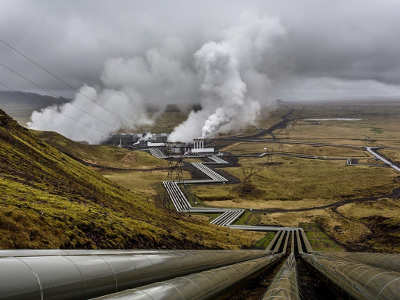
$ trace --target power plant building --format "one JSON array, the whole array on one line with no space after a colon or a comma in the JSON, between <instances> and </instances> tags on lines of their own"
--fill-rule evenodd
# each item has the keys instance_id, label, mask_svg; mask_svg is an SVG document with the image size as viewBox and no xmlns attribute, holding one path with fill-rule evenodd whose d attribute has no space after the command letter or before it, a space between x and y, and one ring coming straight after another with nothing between
<instances>
[{"instance_id":1,"label":"power plant building","mask_svg":"<svg viewBox=\"0 0 400 300\"><path fill-rule=\"evenodd\" d=\"M174 142L166 143L167 148L170 153L179 154L183 154L187 155L194 154L194 155L199 154L211 154L215 152L215 149L212 147L206 147L205 139L203 138L197 138L193 140L193 143L186 143Z\"/></svg>"},{"instance_id":2,"label":"power plant building","mask_svg":"<svg viewBox=\"0 0 400 300\"><path fill-rule=\"evenodd\" d=\"M193 140L193 146L191 150L191 153L198 154L210 153L214 153L215 151L216 150L212 147L205 147L205 139L203 138L197 138Z\"/></svg>"}]
</instances>

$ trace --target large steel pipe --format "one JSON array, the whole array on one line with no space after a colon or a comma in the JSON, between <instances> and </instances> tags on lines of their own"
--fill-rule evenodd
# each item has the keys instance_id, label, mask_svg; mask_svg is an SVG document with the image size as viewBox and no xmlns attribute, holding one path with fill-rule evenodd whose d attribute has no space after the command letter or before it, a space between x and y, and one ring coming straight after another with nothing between
<instances>
[{"instance_id":1,"label":"large steel pipe","mask_svg":"<svg viewBox=\"0 0 400 300\"><path fill-rule=\"evenodd\" d=\"M299 254L303 254L303 252L304 254L303 249L300 237L299 230L295 230L297 245L297 249Z\"/></svg>"},{"instance_id":2,"label":"large steel pipe","mask_svg":"<svg viewBox=\"0 0 400 300\"><path fill-rule=\"evenodd\" d=\"M191 300L214 299L213 297L223 291L227 288L238 282L259 271L280 259L283 255L274 255L232 265L188 275L183 277L178 277L167 281L156 283L133 289L97 298L97 300L134 300L153 300L157 299L170 300Z\"/></svg>"},{"instance_id":3,"label":"large steel pipe","mask_svg":"<svg viewBox=\"0 0 400 300\"><path fill-rule=\"evenodd\" d=\"M276 242L281 234L283 234L283 231L281 230L276 233L275 234L273 238L268 245L266 249L268 251L272 251L274 246L275 246Z\"/></svg>"},{"instance_id":4,"label":"large steel pipe","mask_svg":"<svg viewBox=\"0 0 400 300\"><path fill-rule=\"evenodd\" d=\"M286 231L282 231L282 232L273 250L273 253L277 253L280 252L280 249L282 245L283 240L287 232Z\"/></svg>"},{"instance_id":5,"label":"large steel pipe","mask_svg":"<svg viewBox=\"0 0 400 300\"><path fill-rule=\"evenodd\" d=\"M311 253L309 252L313 252L312 246L311 245L303 229L304 228L300 228L300 234L303 239L305 247L306 252Z\"/></svg>"},{"instance_id":6,"label":"large steel pipe","mask_svg":"<svg viewBox=\"0 0 400 300\"><path fill-rule=\"evenodd\" d=\"M400 254L371 253L363 252L335 252L334 255L341 257L345 259L350 259L350 260L366 264L380 268L393 271L400 272Z\"/></svg>"},{"instance_id":7,"label":"large steel pipe","mask_svg":"<svg viewBox=\"0 0 400 300\"><path fill-rule=\"evenodd\" d=\"M0 251L0 299L30 300L71 299L86 299L116 292L130 288L134 288L142 285L192 273L267 256L270 252L259 250L240 250L236 251L224 250L215 251L211 250L168 251L146 250L131 251L117 250L84 251L52 250L35 251L29 250L16 251Z\"/></svg>"},{"instance_id":8,"label":"large steel pipe","mask_svg":"<svg viewBox=\"0 0 400 300\"><path fill-rule=\"evenodd\" d=\"M265 300L274 300L278 299L287 300L300 300L298 285L297 275L297 271L295 258L293 253L289 255L289 256L278 272L275 276L273 281L262 299Z\"/></svg>"},{"instance_id":9,"label":"large steel pipe","mask_svg":"<svg viewBox=\"0 0 400 300\"><path fill-rule=\"evenodd\" d=\"M368 300L390 300L399 299L400 291L400 273L379 268L345 259L341 257L330 254L316 253L311 254L302 254L304 260L353 297L357 299Z\"/></svg>"}]
</instances>

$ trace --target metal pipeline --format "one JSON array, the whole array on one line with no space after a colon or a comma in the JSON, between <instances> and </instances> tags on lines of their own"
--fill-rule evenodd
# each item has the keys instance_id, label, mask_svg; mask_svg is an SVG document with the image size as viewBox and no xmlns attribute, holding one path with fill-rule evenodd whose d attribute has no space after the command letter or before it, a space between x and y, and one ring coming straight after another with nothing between
<instances>
[{"instance_id":1,"label":"metal pipeline","mask_svg":"<svg viewBox=\"0 0 400 300\"><path fill-rule=\"evenodd\" d=\"M268 251L272 251L273 249L273 247L278 239L280 235L280 233L281 235L283 231L281 230L276 233L275 234L273 238L268 245L266 249Z\"/></svg>"},{"instance_id":2,"label":"metal pipeline","mask_svg":"<svg viewBox=\"0 0 400 300\"><path fill-rule=\"evenodd\" d=\"M300 237L299 230L295 230L297 245L297 249L299 254L303 254L304 253L303 250Z\"/></svg>"},{"instance_id":3,"label":"metal pipeline","mask_svg":"<svg viewBox=\"0 0 400 300\"><path fill-rule=\"evenodd\" d=\"M286 233L286 231L282 231L276 244L273 250L273 253L277 253L280 252L280 249L282 245L283 239Z\"/></svg>"},{"instance_id":4,"label":"metal pipeline","mask_svg":"<svg viewBox=\"0 0 400 300\"><path fill-rule=\"evenodd\" d=\"M303 239L305 247L306 252L311 253L309 252L313 252L312 246L311 245L303 229L304 228L300 228L300 233Z\"/></svg>"},{"instance_id":5,"label":"metal pipeline","mask_svg":"<svg viewBox=\"0 0 400 300\"><path fill-rule=\"evenodd\" d=\"M138 288L124 291L117 293L97 298L97 300L149 300L159 299L168 300L193 300L214 299L213 297L234 284L244 279L270 265L274 263L280 259L283 255L273 255L248 261L197 273L188 275L183 277L178 277L167 281L155 283Z\"/></svg>"},{"instance_id":6,"label":"metal pipeline","mask_svg":"<svg viewBox=\"0 0 400 300\"><path fill-rule=\"evenodd\" d=\"M398 254L373 253L362 252L336 252L331 254L347 259L380 268L393 271L400 272L400 255Z\"/></svg>"},{"instance_id":7,"label":"metal pipeline","mask_svg":"<svg viewBox=\"0 0 400 300\"><path fill-rule=\"evenodd\" d=\"M273 281L269 287L262 300L273 300L277 299L292 300L300 300L298 285L297 274L296 261L293 253L289 255L289 256L275 276Z\"/></svg>"},{"instance_id":8,"label":"metal pipeline","mask_svg":"<svg viewBox=\"0 0 400 300\"><path fill-rule=\"evenodd\" d=\"M289 231L291 232L291 248L290 252L293 253L295 253L295 244L294 239L295 241L294 233L295 235L294 230Z\"/></svg>"},{"instance_id":9,"label":"metal pipeline","mask_svg":"<svg viewBox=\"0 0 400 300\"><path fill-rule=\"evenodd\" d=\"M303 254L302 258L330 280L349 294L356 299L369 300L390 300L399 299L400 291L400 273L383 269L360 263L355 262L332 254L314 253L312 254Z\"/></svg>"},{"instance_id":10,"label":"metal pipeline","mask_svg":"<svg viewBox=\"0 0 400 300\"><path fill-rule=\"evenodd\" d=\"M9 251L0 251L0 299L14 300L86 299L116 292L129 288L133 288L147 284L213 268L229 265L266 256L271 252L259 250L187 250L169 251L147 250L75 250L21 250Z\"/></svg>"},{"instance_id":11,"label":"metal pipeline","mask_svg":"<svg viewBox=\"0 0 400 300\"><path fill-rule=\"evenodd\" d=\"M286 234L286 236L283 249L282 252L282 253L286 254L287 250L288 244L290 233L290 231L287 231Z\"/></svg>"}]
</instances>

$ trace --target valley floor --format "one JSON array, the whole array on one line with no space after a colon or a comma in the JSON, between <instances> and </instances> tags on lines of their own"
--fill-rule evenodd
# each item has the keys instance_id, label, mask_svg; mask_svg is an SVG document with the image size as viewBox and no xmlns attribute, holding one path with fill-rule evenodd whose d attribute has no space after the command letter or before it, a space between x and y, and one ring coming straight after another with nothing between
<instances>
[{"instance_id":1,"label":"valley floor","mask_svg":"<svg viewBox=\"0 0 400 300\"><path fill-rule=\"evenodd\" d=\"M316 250L339 249L388 252L400 252L400 211L399 192L400 174L365 151L366 146L382 148L379 152L395 162L399 160L400 146L400 133L397 128L400 123L400 106L395 104L391 106L373 107L341 104L336 106L318 105L305 106L301 109L295 107L286 128L277 129L271 134L258 137L241 138L234 136L226 137L221 144L221 151L228 152L231 158L237 160L237 165L222 170L240 179L241 183L224 186L217 185L207 186L190 186L189 191L202 206L244 208L252 210L244 215L235 224L293 226L307 228L311 242ZM330 120L311 123L305 118L328 118L337 116L355 118L359 120ZM254 173L249 180L245 180L249 172ZM261 158L257 156L264 152L268 154ZM243 181L247 181L248 188L243 186ZM353 162L350 166L349 159Z\"/></svg>"}]
</instances>

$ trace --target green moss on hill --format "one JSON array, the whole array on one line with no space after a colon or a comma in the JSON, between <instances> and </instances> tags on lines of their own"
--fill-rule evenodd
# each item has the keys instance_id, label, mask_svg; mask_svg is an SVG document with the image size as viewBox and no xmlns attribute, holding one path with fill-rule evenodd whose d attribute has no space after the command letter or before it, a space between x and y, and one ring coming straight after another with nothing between
<instances>
[{"instance_id":1,"label":"green moss on hill","mask_svg":"<svg viewBox=\"0 0 400 300\"><path fill-rule=\"evenodd\" d=\"M55 132L43 131L31 131L37 136L44 141L62 152L86 162L102 166L118 168L127 168L125 169L135 168L146 169L160 167L165 167L168 165L166 161L158 159L148 153L141 151L131 151L123 148L101 145L90 145L72 141Z\"/></svg>"},{"instance_id":2,"label":"green moss on hill","mask_svg":"<svg viewBox=\"0 0 400 300\"><path fill-rule=\"evenodd\" d=\"M73 159L41 140L29 130L21 127L0 109L0 248L158 248L162 247L175 248L236 248L242 246L250 246L252 238L251 234L236 232L208 225L202 221L156 208L150 195L128 190L113 183L94 171Z\"/></svg>"}]
</instances>

